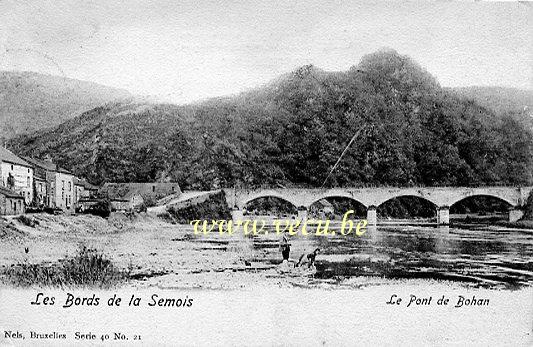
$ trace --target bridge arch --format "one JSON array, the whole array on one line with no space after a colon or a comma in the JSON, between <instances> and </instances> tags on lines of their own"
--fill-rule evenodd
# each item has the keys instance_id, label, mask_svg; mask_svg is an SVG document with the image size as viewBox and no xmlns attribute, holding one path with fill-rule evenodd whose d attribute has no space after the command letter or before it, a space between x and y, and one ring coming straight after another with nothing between
<instances>
[{"instance_id":1,"label":"bridge arch","mask_svg":"<svg viewBox=\"0 0 533 347\"><path fill-rule=\"evenodd\" d=\"M434 201L428 197L422 196L415 194L399 194L390 197L385 200L380 201L376 206L377 207L381 206L386 203L391 201L392 200L400 198L415 198L423 200L428 202L432 204L433 206L438 207L438 202Z\"/></svg>"},{"instance_id":2,"label":"bridge arch","mask_svg":"<svg viewBox=\"0 0 533 347\"><path fill-rule=\"evenodd\" d=\"M425 197L413 194L401 194L390 198L380 203L376 208L377 212L379 216L392 216L396 218L419 217L430 218L437 216L437 210L439 206L433 201ZM413 199L419 201L420 203L406 207L404 202L407 199ZM393 203L394 201L398 201L397 205L391 209L387 210L388 205Z\"/></svg>"},{"instance_id":3,"label":"bridge arch","mask_svg":"<svg viewBox=\"0 0 533 347\"><path fill-rule=\"evenodd\" d=\"M354 210L356 215L366 216L367 206L362 202L353 197L352 195L340 193L341 194L333 193L329 194L324 194L319 198L315 198L307 207L308 212L316 212L316 206L321 202L325 200L332 205L333 210L332 213L343 215L349 210ZM341 208L335 212L335 207L339 207Z\"/></svg>"},{"instance_id":4,"label":"bridge arch","mask_svg":"<svg viewBox=\"0 0 533 347\"><path fill-rule=\"evenodd\" d=\"M348 192L337 192L333 193L327 193L316 196L318 197L313 197L313 200L307 205L308 209L312 205L322 200L327 199L336 198L340 198L350 200L359 204L365 207L365 208L369 207L366 204L359 200L354 197Z\"/></svg>"},{"instance_id":5,"label":"bridge arch","mask_svg":"<svg viewBox=\"0 0 533 347\"><path fill-rule=\"evenodd\" d=\"M473 213L488 212L506 212L514 207L514 201L510 201L501 197L490 194L476 194L474 195L466 196L458 200L454 201L454 203L449 206L451 213L465 213L465 210L469 210ZM475 199L478 198L485 198L481 201L477 200L471 201L470 206L461 206L461 203L465 203L469 200ZM482 209L477 209L480 207L475 205L482 203ZM485 199L489 197L489 200ZM459 212L456 210L459 209Z\"/></svg>"},{"instance_id":6,"label":"bridge arch","mask_svg":"<svg viewBox=\"0 0 533 347\"><path fill-rule=\"evenodd\" d=\"M243 210L249 210L250 204L251 204L260 200L263 199L273 198L274 199L285 202L293 208L294 208L294 211L297 211L299 207L298 204L285 197L280 194L258 194L257 196L253 196L246 199L241 202L240 207Z\"/></svg>"},{"instance_id":7,"label":"bridge arch","mask_svg":"<svg viewBox=\"0 0 533 347\"><path fill-rule=\"evenodd\" d=\"M482 193L478 194L474 194L457 198L451 201L449 207L451 207L456 204L467 199L469 199L481 197L487 197L496 199L505 202L510 207L514 207L515 205L515 201L511 199L506 196L504 196L497 194L485 193Z\"/></svg>"}]
</instances>

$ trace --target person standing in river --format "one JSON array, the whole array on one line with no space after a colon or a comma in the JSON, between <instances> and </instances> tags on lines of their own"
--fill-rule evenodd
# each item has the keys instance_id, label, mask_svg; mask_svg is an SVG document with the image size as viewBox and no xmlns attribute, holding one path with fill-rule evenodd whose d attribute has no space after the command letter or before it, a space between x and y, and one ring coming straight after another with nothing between
<instances>
[{"instance_id":1,"label":"person standing in river","mask_svg":"<svg viewBox=\"0 0 533 347\"><path fill-rule=\"evenodd\" d=\"M288 232L289 231L285 230L280 241L280 250L282 254L283 259L282 263L286 260L288 264L290 252L290 241L289 237Z\"/></svg>"}]
</instances>

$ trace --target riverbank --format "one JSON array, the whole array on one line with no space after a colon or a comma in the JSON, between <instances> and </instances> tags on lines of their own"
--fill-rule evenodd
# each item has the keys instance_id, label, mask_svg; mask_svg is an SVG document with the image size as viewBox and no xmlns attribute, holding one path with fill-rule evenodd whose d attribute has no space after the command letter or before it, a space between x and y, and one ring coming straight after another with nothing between
<instances>
[{"instance_id":1,"label":"riverbank","mask_svg":"<svg viewBox=\"0 0 533 347\"><path fill-rule=\"evenodd\" d=\"M496 223L497 225L510 228L515 228L527 230L533 232L533 221L531 220L518 220L520 221L512 222L507 222L503 221Z\"/></svg>"},{"instance_id":2,"label":"riverbank","mask_svg":"<svg viewBox=\"0 0 533 347\"><path fill-rule=\"evenodd\" d=\"M533 240L529 234L495 226L466 228L415 226L379 226L361 237L331 236L291 237L291 264L296 263L300 257L320 247L315 266L309 269L280 266L281 258L278 247L279 237L275 232L255 237L221 235L217 232L206 235L194 235L192 226L171 224L147 214L126 215L114 214L108 219L89 215L63 216L31 214L32 224L16 218L2 219L3 223L0 246L0 275L17 264L24 270L39 267L55 267L76 256L82 248L95 249L118 270L127 272L127 280L123 285L132 288L174 288L241 289L253 286L320 288L358 288L411 279L445 281L467 287L507 288L514 289L533 283L533 262L528 251ZM3 276L0 280L6 283L17 282Z\"/></svg>"}]
</instances>

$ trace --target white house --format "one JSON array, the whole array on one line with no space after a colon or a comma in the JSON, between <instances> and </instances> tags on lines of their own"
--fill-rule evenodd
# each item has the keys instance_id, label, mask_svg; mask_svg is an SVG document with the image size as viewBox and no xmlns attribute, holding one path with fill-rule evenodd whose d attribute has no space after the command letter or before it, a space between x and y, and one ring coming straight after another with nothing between
<instances>
[{"instance_id":1,"label":"white house","mask_svg":"<svg viewBox=\"0 0 533 347\"><path fill-rule=\"evenodd\" d=\"M0 147L0 177L1 179L0 186L19 194L24 197L24 201L28 206L33 200L33 169L31 165L5 148Z\"/></svg>"},{"instance_id":2,"label":"white house","mask_svg":"<svg viewBox=\"0 0 533 347\"><path fill-rule=\"evenodd\" d=\"M59 208L63 210L71 210L73 213L75 201L73 200L75 195L74 178L73 174L64 169L58 167L58 168L55 174L55 180L53 184L56 188L51 190L56 193L54 199L55 203L55 207Z\"/></svg>"}]
</instances>

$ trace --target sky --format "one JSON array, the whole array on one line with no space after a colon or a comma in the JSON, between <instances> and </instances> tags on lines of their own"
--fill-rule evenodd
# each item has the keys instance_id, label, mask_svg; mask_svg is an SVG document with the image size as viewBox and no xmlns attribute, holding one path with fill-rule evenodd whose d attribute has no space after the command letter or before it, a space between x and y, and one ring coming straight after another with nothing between
<instances>
[{"instance_id":1,"label":"sky","mask_svg":"<svg viewBox=\"0 0 533 347\"><path fill-rule=\"evenodd\" d=\"M126 89L135 94L150 95L162 100L183 103L211 97L237 93L263 84L302 65L311 64L329 71L343 71L358 63L363 56L384 47L391 48L414 59L436 77L442 86L501 86L533 89L533 3L450 1L328 1L320 0L254 1L204 1L200 0L144 1L130 0L126 1L0 0L0 70L24 70L68 77Z\"/></svg>"}]
</instances>

